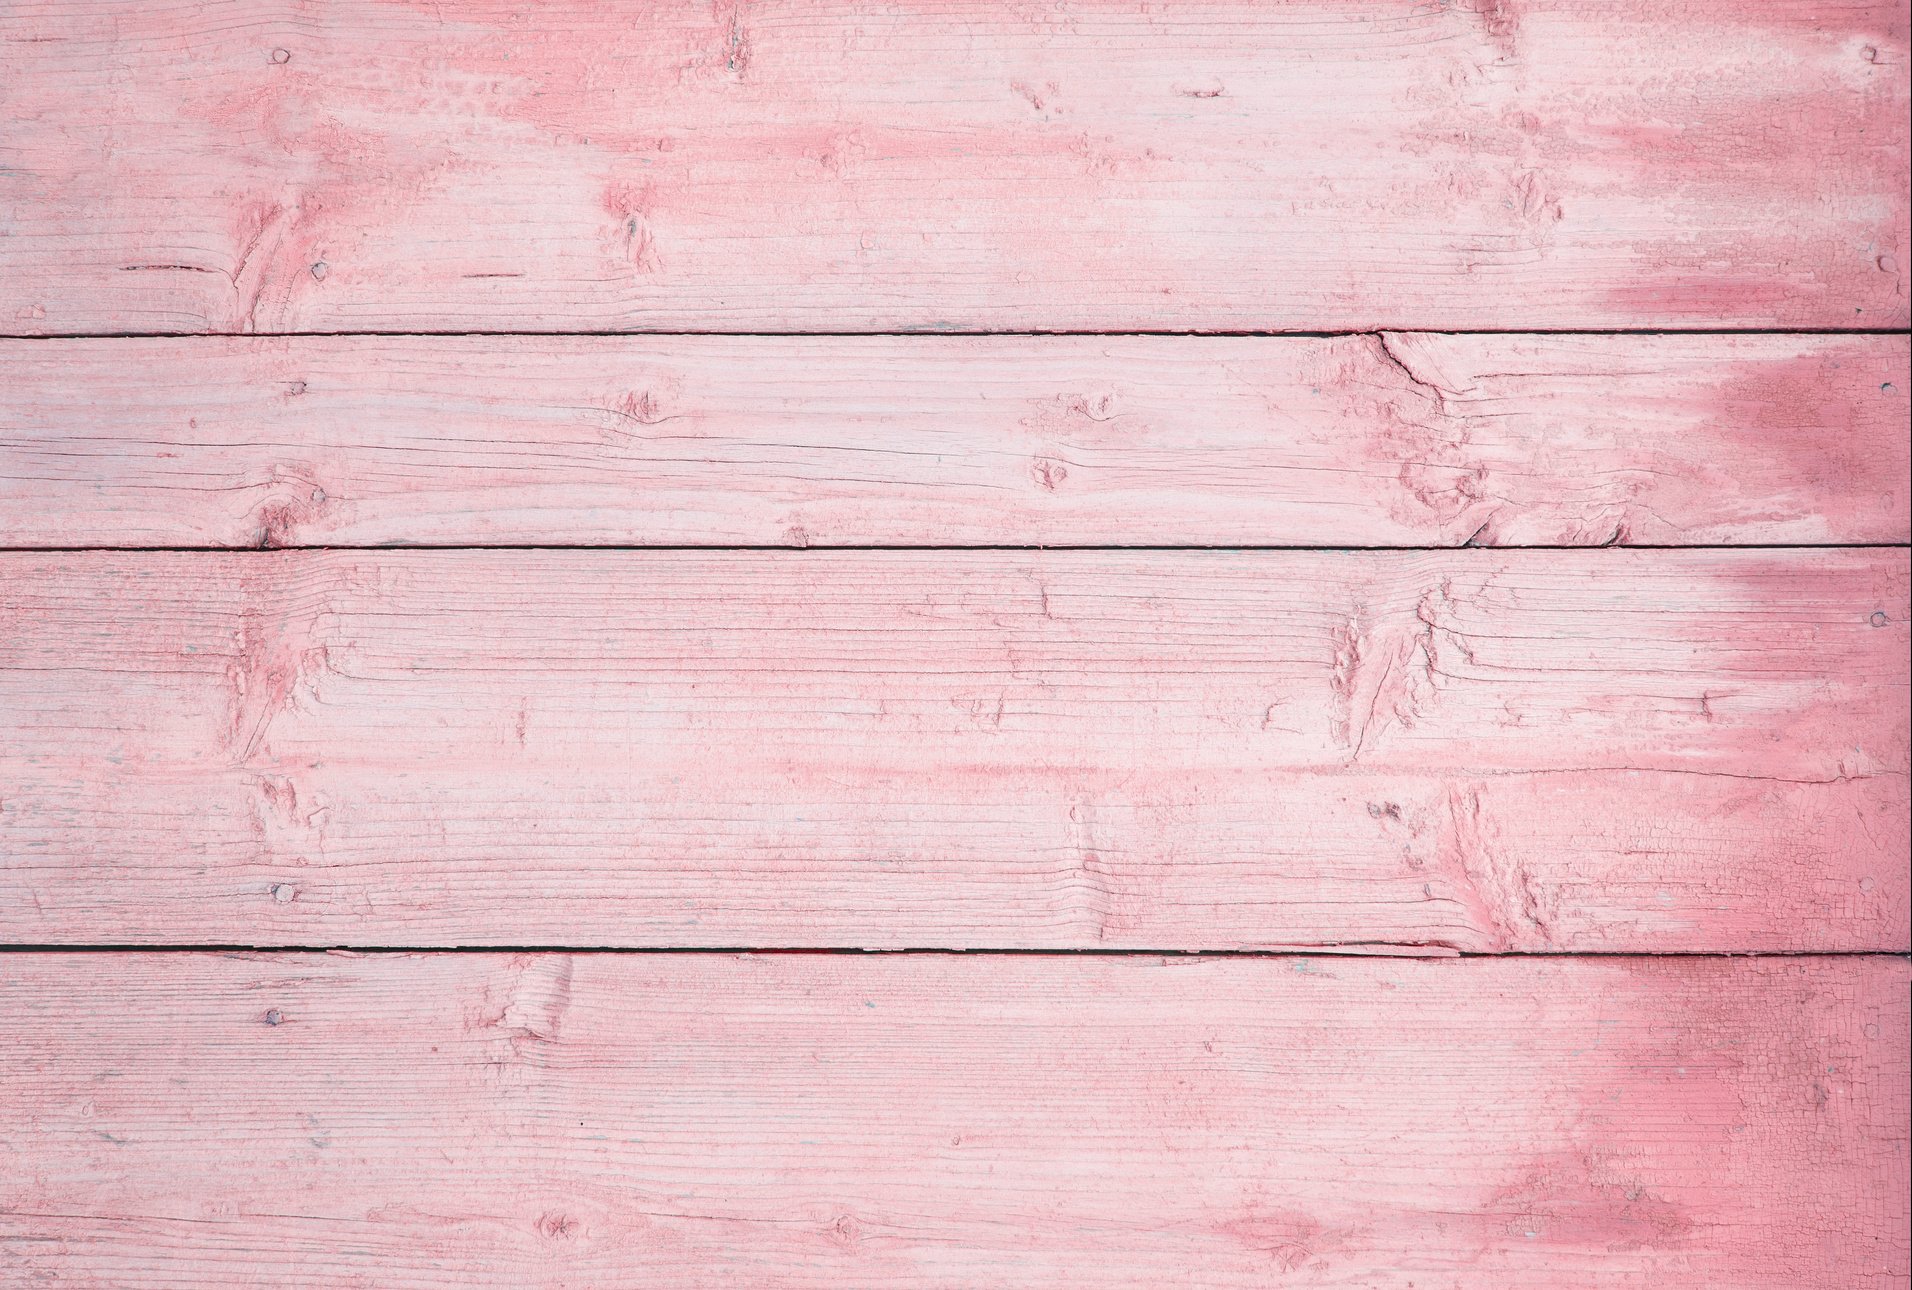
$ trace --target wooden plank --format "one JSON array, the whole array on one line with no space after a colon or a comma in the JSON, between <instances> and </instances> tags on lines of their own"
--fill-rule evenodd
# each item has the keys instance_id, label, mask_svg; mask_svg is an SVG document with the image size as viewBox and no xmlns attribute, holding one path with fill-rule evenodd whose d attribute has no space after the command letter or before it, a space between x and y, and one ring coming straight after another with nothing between
<instances>
[{"instance_id":1,"label":"wooden plank","mask_svg":"<svg viewBox=\"0 0 1912 1290\"><path fill-rule=\"evenodd\" d=\"M1900 550L1323 553L519 551L13 554L0 558L3 937L13 942L423 945L1212 947L1322 944L1552 950L1908 949L1908 554Z\"/></svg>"},{"instance_id":2,"label":"wooden plank","mask_svg":"<svg viewBox=\"0 0 1912 1290\"><path fill-rule=\"evenodd\" d=\"M921 544L1446 545L1903 542L1912 536L1905 336L1458 336L1421 333L1331 338L357 338L26 341L0 346L0 543L16 546L507 544Z\"/></svg>"},{"instance_id":3,"label":"wooden plank","mask_svg":"<svg viewBox=\"0 0 1912 1290\"><path fill-rule=\"evenodd\" d=\"M1568 0L1108 3L883 5L864 0L666 0L642 6L362 0L19 0L4 13L8 130L0 179L0 319L16 333L362 330L1272 329L1904 326L1908 318L1908 26L1905 0L1650 0L1593 8Z\"/></svg>"},{"instance_id":4,"label":"wooden plank","mask_svg":"<svg viewBox=\"0 0 1912 1290\"><path fill-rule=\"evenodd\" d=\"M1396 960L1040 958L985 956L12 955L0 960L0 1005L11 1026L0 1090L11 1166L0 1174L0 1265L12 1283L144 1287L562 1287L649 1284L695 1287L1336 1287L1555 1290L1562 1286L1878 1290L1907 1284L1908 965L1901 959Z\"/></svg>"}]
</instances>

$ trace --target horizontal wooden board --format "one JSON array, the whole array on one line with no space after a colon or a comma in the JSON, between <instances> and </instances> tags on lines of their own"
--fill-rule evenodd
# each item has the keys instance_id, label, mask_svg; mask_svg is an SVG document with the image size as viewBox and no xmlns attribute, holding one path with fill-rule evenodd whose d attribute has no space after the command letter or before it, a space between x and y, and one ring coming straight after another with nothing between
<instances>
[{"instance_id":1,"label":"horizontal wooden board","mask_svg":"<svg viewBox=\"0 0 1912 1290\"><path fill-rule=\"evenodd\" d=\"M18 0L4 14L6 137L0 143L0 325L17 334L325 330L1301 329L1903 326L1908 318L1908 38L1905 0L1646 0L1591 7L1573 0L1354 0L881 4L868 0L667 0L641 5L441 0Z\"/></svg>"},{"instance_id":2,"label":"horizontal wooden board","mask_svg":"<svg viewBox=\"0 0 1912 1290\"><path fill-rule=\"evenodd\" d=\"M516 551L12 554L0 557L1 927L13 943L742 946L1104 946L1172 948L1325 944L1581 950L1907 949L1908 945L1908 554L1904 551L1051 552Z\"/></svg>"},{"instance_id":3,"label":"horizontal wooden board","mask_svg":"<svg viewBox=\"0 0 1912 1290\"><path fill-rule=\"evenodd\" d=\"M1360 1287L1366 1290L1553 1290L1580 1287L1887 1290L1907 1283L1908 965L1901 959L1398 960L1031 958L988 956L279 956L11 954L0 959L0 1010L10 1021L0 1124L11 1163L0 1175L0 1271L10 1283L209 1290L240 1287L539 1288L646 1284L688 1287Z\"/></svg>"},{"instance_id":4,"label":"horizontal wooden board","mask_svg":"<svg viewBox=\"0 0 1912 1290\"><path fill-rule=\"evenodd\" d=\"M416 544L925 544L1450 545L1903 542L1909 539L1907 345L1905 336L1467 336L1399 333L1331 338L447 338L37 340L0 345L0 543L15 546L256 546Z\"/></svg>"}]
</instances>

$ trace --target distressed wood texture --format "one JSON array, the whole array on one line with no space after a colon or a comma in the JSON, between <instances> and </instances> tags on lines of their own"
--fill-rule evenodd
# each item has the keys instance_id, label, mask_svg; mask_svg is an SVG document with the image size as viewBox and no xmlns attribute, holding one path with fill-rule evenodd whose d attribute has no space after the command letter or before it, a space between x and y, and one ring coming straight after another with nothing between
<instances>
[{"instance_id":1,"label":"distressed wood texture","mask_svg":"<svg viewBox=\"0 0 1912 1290\"><path fill-rule=\"evenodd\" d=\"M1908 555L1890 551L1459 551L1442 553L521 551L11 554L0 559L0 728L7 728L0 920L14 943L751 946L1154 947L1349 945L1592 950L1906 949L1908 945Z\"/></svg>"},{"instance_id":2,"label":"distressed wood texture","mask_svg":"<svg viewBox=\"0 0 1912 1290\"><path fill-rule=\"evenodd\" d=\"M0 1173L0 1265L10 1283L214 1290L260 1285L391 1290L658 1285L689 1288L1323 1286L1386 1290L1560 1290L1581 1287L1885 1290L1907 1284L1908 967L1902 959L1353 960L951 956L230 956L126 954L0 957L0 1006L11 1028L0 1083L10 1167Z\"/></svg>"},{"instance_id":3,"label":"distressed wood texture","mask_svg":"<svg viewBox=\"0 0 1912 1290\"><path fill-rule=\"evenodd\" d=\"M1387 334L1329 338L383 338L52 340L0 344L0 542L14 546L607 543L1372 545L1899 542L1908 540L1908 345L1905 336L1466 336Z\"/></svg>"},{"instance_id":4,"label":"distressed wood texture","mask_svg":"<svg viewBox=\"0 0 1912 1290\"><path fill-rule=\"evenodd\" d=\"M6 7L0 321L17 333L365 330L1272 329L1902 326L1908 320L1908 47L1906 0L1647 0L1591 7L1576 0L1354 0L900 4L852 0L664 0L650 4L252 0L21 0Z\"/></svg>"}]
</instances>

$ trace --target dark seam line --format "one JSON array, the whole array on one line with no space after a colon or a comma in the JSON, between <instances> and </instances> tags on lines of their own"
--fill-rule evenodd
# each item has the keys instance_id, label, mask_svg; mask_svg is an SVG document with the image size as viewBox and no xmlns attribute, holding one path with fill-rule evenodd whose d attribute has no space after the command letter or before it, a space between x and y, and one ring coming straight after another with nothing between
<instances>
[{"instance_id":1,"label":"dark seam line","mask_svg":"<svg viewBox=\"0 0 1912 1290\"><path fill-rule=\"evenodd\" d=\"M417 945L261 945L230 943L198 944L0 944L0 954L218 954L222 953L291 954L341 953L366 955L429 954L453 955L574 954L647 956L692 955L749 955L1010 957L1199 958L1233 959L1350 958L1578 959L1593 960L1757 958L1884 958L1912 960L1912 950L1506 951L1457 950L1439 942L1349 942L1349 948L1244 949L976 948L921 947L880 949L850 947L734 946L634 947L552 944Z\"/></svg>"},{"instance_id":2,"label":"dark seam line","mask_svg":"<svg viewBox=\"0 0 1912 1290\"><path fill-rule=\"evenodd\" d=\"M472 330L466 329L235 332L215 331L144 331L21 333L0 332L0 341L113 340L387 338L672 338L796 339L813 338L1107 338L1138 337L1334 339L1385 333L1404 335L1573 337L1578 336L1696 337L1773 336L1904 336L1912 333L1911 327L1596 328L1454 328L1376 325L1332 330L1164 328L1072 329L1018 329L950 328L774 330L675 329Z\"/></svg>"},{"instance_id":3,"label":"dark seam line","mask_svg":"<svg viewBox=\"0 0 1912 1290\"><path fill-rule=\"evenodd\" d=\"M559 543L441 544L392 542L360 545L287 543L269 546L132 546L110 545L48 546L0 546L0 554L13 555L190 553L256 556L304 552L446 553L467 552L637 552L782 553L797 554L829 552L1013 552L1314 553L1322 554L1503 552L1696 551L1887 551L1912 549L1909 542L1657 544L1404 545L1168 544L1087 543L1083 544L991 543L961 544L806 544L690 543L629 544Z\"/></svg>"}]
</instances>

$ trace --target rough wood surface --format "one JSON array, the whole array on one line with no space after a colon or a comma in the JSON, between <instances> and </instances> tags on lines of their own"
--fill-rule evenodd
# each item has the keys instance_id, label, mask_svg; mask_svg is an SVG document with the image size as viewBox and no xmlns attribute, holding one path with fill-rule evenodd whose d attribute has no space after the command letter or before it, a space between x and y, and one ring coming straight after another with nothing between
<instances>
[{"instance_id":1,"label":"rough wood surface","mask_svg":"<svg viewBox=\"0 0 1912 1290\"><path fill-rule=\"evenodd\" d=\"M14 943L1002 946L1432 945L1476 949L1907 949L1908 556L1896 549L1835 552L849 552L517 551L27 554L0 556L0 728L6 728L0 920Z\"/></svg>"},{"instance_id":2,"label":"rough wood surface","mask_svg":"<svg viewBox=\"0 0 1912 1290\"><path fill-rule=\"evenodd\" d=\"M450 329L1265 329L1897 326L1908 321L1908 42L1905 0L1647 0L1591 7L1573 0L1003 3L880 4L867 0L665 0L639 6L506 0L19 0L5 8L0 324L14 333Z\"/></svg>"},{"instance_id":3,"label":"rough wood surface","mask_svg":"<svg viewBox=\"0 0 1912 1290\"><path fill-rule=\"evenodd\" d=\"M1463 336L1400 333L1329 338L382 338L55 340L0 344L0 542L16 546L197 546L556 543L1366 545L1899 542L1908 540L1908 348L1905 336Z\"/></svg>"},{"instance_id":4,"label":"rough wood surface","mask_svg":"<svg viewBox=\"0 0 1912 1290\"><path fill-rule=\"evenodd\" d=\"M1396 960L1036 958L989 956L119 956L0 957L0 1008L11 1025L1 1070L0 1270L11 1285L402 1290L658 1285L694 1288L1319 1286L1387 1290L1555 1290L1582 1287L1886 1290L1906 1284L1908 967L1901 959Z\"/></svg>"}]
</instances>

